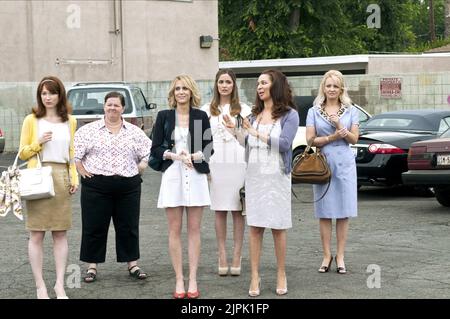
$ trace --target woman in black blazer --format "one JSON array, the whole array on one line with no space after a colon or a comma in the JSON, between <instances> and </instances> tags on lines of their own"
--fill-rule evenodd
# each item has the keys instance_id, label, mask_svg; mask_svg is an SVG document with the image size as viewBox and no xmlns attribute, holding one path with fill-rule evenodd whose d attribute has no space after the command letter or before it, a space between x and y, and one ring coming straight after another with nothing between
<instances>
[{"instance_id":1,"label":"woman in black blazer","mask_svg":"<svg viewBox=\"0 0 450 319\"><path fill-rule=\"evenodd\" d=\"M173 294L173 298L198 298L200 294L197 285L196 275L199 261L201 241L200 234L201 220L204 206L210 206L210 201L207 177L209 170L208 160L213 153L212 136L208 117L206 113L196 108L200 105L200 94L196 83L190 76L180 75L173 80L170 87L168 97L170 109L158 112L153 134L151 153L154 158L164 160L160 169L163 173L158 201L158 208L165 208L168 220L169 236L169 250L176 277L176 286ZM188 250L189 258L189 281L187 293L185 289L183 272L181 236L183 213L186 208L187 216Z\"/></svg>"}]
</instances>

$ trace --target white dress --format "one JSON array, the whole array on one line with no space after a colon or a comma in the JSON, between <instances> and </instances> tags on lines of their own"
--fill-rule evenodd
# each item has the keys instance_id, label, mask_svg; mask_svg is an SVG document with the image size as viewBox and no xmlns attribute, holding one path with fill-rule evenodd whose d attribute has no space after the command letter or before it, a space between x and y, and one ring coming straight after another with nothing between
<instances>
[{"instance_id":1,"label":"white dress","mask_svg":"<svg viewBox=\"0 0 450 319\"><path fill-rule=\"evenodd\" d=\"M277 229L287 229L292 227L291 212L291 175L284 173L284 165L282 157L277 149L269 149L266 143L249 135L248 142L250 150L247 170L245 179L247 222L249 226ZM274 124L259 125L258 131L264 134L270 133L271 136L279 136L281 133L281 124L279 118ZM256 120L252 126L257 127Z\"/></svg>"},{"instance_id":2,"label":"white dress","mask_svg":"<svg viewBox=\"0 0 450 319\"><path fill-rule=\"evenodd\" d=\"M216 211L238 211L242 210L242 206L240 202L239 191L244 184L246 167L245 156L245 150L227 129L223 126L223 114L230 115L230 107L229 103L220 108L221 114L217 116L211 116L210 111L210 104L206 104L202 108L209 116L213 139L214 154L211 156L209 165L210 169L210 182L211 210ZM252 112L248 105L241 103L241 116L245 118Z\"/></svg>"},{"instance_id":3,"label":"white dress","mask_svg":"<svg viewBox=\"0 0 450 319\"><path fill-rule=\"evenodd\" d=\"M162 208L185 206L187 207L198 206L206 206L210 205L210 200L208 187L207 174L199 173L194 168L190 169L185 166L181 161L174 161L162 175L161 184L157 207ZM187 150L187 138L189 133L188 128L183 128L176 126L174 138L176 152L180 153L183 149Z\"/></svg>"}]
</instances>

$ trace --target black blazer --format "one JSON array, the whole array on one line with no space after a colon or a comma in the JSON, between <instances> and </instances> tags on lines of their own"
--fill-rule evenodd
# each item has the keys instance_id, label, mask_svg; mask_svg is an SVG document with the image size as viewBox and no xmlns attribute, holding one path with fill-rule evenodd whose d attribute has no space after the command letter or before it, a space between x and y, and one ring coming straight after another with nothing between
<instances>
[{"instance_id":1,"label":"black blazer","mask_svg":"<svg viewBox=\"0 0 450 319\"><path fill-rule=\"evenodd\" d=\"M214 151L212 133L210 127L210 123L206 112L202 111L202 110L190 107L189 116L189 126L188 145L191 154L199 151L203 152L205 158L201 161L193 161L194 168L200 173L204 173L206 174L210 172L208 162ZM174 145L175 113L175 109L170 109L168 110L163 110L158 112L154 128L153 129L153 135L151 151L151 155L162 160L165 150L173 151ZM164 172L173 162L172 160L163 160L161 171Z\"/></svg>"}]
</instances>

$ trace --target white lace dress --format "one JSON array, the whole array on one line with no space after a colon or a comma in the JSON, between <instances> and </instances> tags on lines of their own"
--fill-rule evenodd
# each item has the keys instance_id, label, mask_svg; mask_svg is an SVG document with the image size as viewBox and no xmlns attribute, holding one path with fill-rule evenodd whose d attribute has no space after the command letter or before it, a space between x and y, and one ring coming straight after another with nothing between
<instances>
[{"instance_id":1,"label":"white lace dress","mask_svg":"<svg viewBox=\"0 0 450 319\"><path fill-rule=\"evenodd\" d=\"M198 206L210 206L210 199L208 186L207 175L202 173L198 173L195 168L189 169L180 161L174 161L162 175L160 190L157 207L162 208L185 206L187 207ZM183 149L187 150L187 144L188 128L184 128L176 126L174 136L176 153L180 153Z\"/></svg>"},{"instance_id":2,"label":"white lace dress","mask_svg":"<svg viewBox=\"0 0 450 319\"><path fill-rule=\"evenodd\" d=\"M278 150L274 149L269 150L267 144L250 135L248 141L250 150L247 170L245 179L247 222L249 226L261 227L275 229L287 229L292 227L291 212L291 178L289 174L285 175L283 160ZM259 125L258 132L266 134L270 132L271 136L279 136L281 132L280 118L275 124ZM257 127L256 120L252 126Z\"/></svg>"},{"instance_id":3,"label":"white lace dress","mask_svg":"<svg viewBox=\"0 0 450 319\"><path fill-rule=\"evenodd\" d=\"M221 112L220 116L211 116L210 111L210 105L206 104L202 108L208 115L210 119L210 123L213 136L213 141L214 153L210 159L209 168L210 166L210 182L211 210L216 211L238 211L242 210L239 194L239 190L244 184L245 173L246 169L245 154L245 150L223 125L223 114L229 115L229 103L220 108ZM246 118L251 112L250 107L245 104L241 103L241 116Z\"/></svg>"}]
</instances>

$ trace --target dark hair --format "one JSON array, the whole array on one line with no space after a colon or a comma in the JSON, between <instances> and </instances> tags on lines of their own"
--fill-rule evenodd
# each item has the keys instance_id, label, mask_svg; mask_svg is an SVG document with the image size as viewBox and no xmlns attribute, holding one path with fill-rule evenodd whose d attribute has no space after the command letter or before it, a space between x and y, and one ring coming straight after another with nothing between
<instances>
[{"instance_id":1,"label":"dark hair","mask_svg":"<svg viewBox=\"0 0 450 319\"><path fill-rule=\"evenodd\" d=\"M271 78L272 84L270 88L270 94L273 101L272 116L273 119L277 119L281 117L288 112L291 108L295 109L295 105L293 101L292 92L291 88L289 84L285 75L281 72L273 69L269 69L262 72L261 74L267 74ZM256 116L262 112L264 108L264 104L257 93L256 94L255 105L252 110L252 114Z\"/></svg>"},{"instance_id":2,"label":"dark hair","mask_svg":"<svg viewBox=\"0 0 450 319\"><path fill-rule=\"evenodd\" d=\"M231 93L230 108L230 116L234 116L241 113L241 108L238 93L238 89L236 85L236 76L234 72L230 69L222 69L224 70L219 70L216 74L214 86L214 95L210 105L210 111L211 115L216 116L220 115L219 107L220 99L220 95L218 89L218 81L221 75L227 74L231 77L233 84L233 88Z\"/></svg>"},{"instance_id":3,"label":"dark hair","mask_svg":"<svg viewBox=\"0 0 450 319\"><path fill-rule=\"evenodd\" d=\"M125 107L125 100L124 95L118 92L114 91L113 92L109 92L109 93L105 95L104 102L105 103L110 98L119 98L123 107Z\"/></svg>"},{"instance_id":4,"label":"dark hair","mask_svg":"<svg viewBox=\"0 0 450 319\"><path fill-rule=\"evenodd\" d=\"M42 79L38 85L36 94L37 106L32 109L32 113L38 118L43 118L46 114L46 109L42 101L41 94L45 87L50 93L58 95L58 102L56 106L56 113L62 120L64 122L68 121L68 114L71 113L71 107L67 100L65 88L62 82L57 77L53 76L47 76Z\"/></svg>"}]
</instances>

